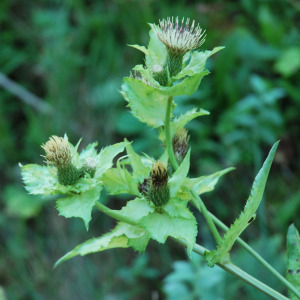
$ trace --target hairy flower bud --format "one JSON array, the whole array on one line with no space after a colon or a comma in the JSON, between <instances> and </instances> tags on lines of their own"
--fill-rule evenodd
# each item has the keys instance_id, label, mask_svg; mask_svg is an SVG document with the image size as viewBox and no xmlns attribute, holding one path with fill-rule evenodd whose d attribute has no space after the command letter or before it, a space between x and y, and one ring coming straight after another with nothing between
<instances>
[{"instance_id":1,"label":"hairy flower bud","mask_svg":"<svg viewBox=\"0 0 300 300\"><path fill-rule=\"evenodd\" d=\"M186 129L184 128L182 128L182 129L178 131L176 135L173 137L172 141L174 152L175 155L178 162L179 163L181 163L183 160L188 150L188 146L189 138L190 138Z\"/></svg>"},{"instance_id":2,"label":"hairy flower bud","mask_svg":"<svg viewBox=\"0 0 300 300\"><path fill-rule=\"evenodd\" d=\"M87 174L89 174L91 178L93 178L95 174L97 165L97 162L95 158L87 158L84 165L81 169L82 173L82 175Z\"/></svg>"},{"instance_id":3,"label":"hairy flower bud","mask_svg":"<svg viewBox=\"0 0 300 300\"><path fill-rule=\"evenodd\" d=\"M166 46L168 53L168 57L167 62L169 70L170 76L175 76L181 71L182 67L182 63L183 57L187 52L198 49L205 41L205 31L202 30L199 25L195 26L195 20L189 28L189 19L186 20L182 19L181 24L177 16L174 23L174 17L159 21L159 25L153 26L156 33L161 42Z\"/></svg>"},{"instance_id":4,"label":"hairy flower bud","mask_svg":"<svg viewBox=\"0 0 300 300\"><path fill-rule=\"evenodd\" d=\"M45 151L46 155L42 157L44 157L47 164L57 167L57 174L59 183L65 185L71 185L77 182L80 177L82 172L73 165L71 161L72 157L71 156L71 152L68 141L62 137L52 136L42 147Z\"/></svg>"},{"instance_id":5,"label":"hairy flower bud","mask_svg":"<svg viewBox=\"0 0 300 300\"><path fill-rule=\"evenodd\" d=\"M44 157L47 164L53 165L57 167L61 167L69 165L71 162L71 153L69 145L67 140L61 137L56 136L52 136L42 147L45 151L46 155L42 157Z\"/></svg>"},{"instance_id":6,"label":"hairy flower bud","mask_svg":"<svg viewBox=\"0 0 300 300\"><path fill-rule=\"evenodd\" d=\"M168 173L166 168L162 163L161 161L158 161L153 167L151 171L150 178L150 185L147 197L153 202L156 207L161 207L166 204L169 200L170 196L170 191L168 185Z\"/></svg>"},{"instance_id":7,"label":"hairy flower bud","mask_svg":"<svg viewBox=\"0 0 300 300\"><path fill-rule=\"evenodd\" d=\"M168 84L168 72L166 66L162 66L158 64L154 64L152 67L152 73L153 77L160 85L165 86Z\"/></svg>"}]
</instances>

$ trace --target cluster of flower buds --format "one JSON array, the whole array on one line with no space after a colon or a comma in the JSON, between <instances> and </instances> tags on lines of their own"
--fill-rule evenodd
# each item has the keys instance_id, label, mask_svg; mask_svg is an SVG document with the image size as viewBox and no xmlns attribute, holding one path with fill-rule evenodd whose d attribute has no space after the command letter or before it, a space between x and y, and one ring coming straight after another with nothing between
<instances>
[{"instance_id":1,"label":"cluster of flower buds","mask_svg":"<svg viewBox=\"0 0 300 300\"><path fill-rule=\"evenodd\" d=\"M153 165L151 172L150 177L146 178L143 183L139 185L139 191L151 201L157 208L161 208L163 206L168 203L170 196L170 192L168 184L168 173L166 168L161 161L159 161Z\"/></svg>"},{"instance_id":2,"label":"cluster of flower buds","mask_svg":"<svg viewBox=\"0 0 300 300\"><path fill-rule=\"evenodd\" d=\"M159 22L159 25L155 25L154 29L157 35L160 40L166 47L168 52L168 56L166 64L170 77L176 76L180 72L182 68L183 58L185 54L191 51L198 49L205 41L205 32L200 28L199 24L195 26L195 21L192 22L191 26L188 25L190 21L188 18L185 22L184 17L180 23L178 17L174 18L170 18L164 19Z\"/></svg>"},{"instance_id":3,"label":"cluster of flower buds","mask_svg":"<svg viewBox=\"0 0 300 300\"><path fill-rule=\"evenodd\" d=\"M72 157L70 148L69 144L67 140L61 137L56 136L52 136L42 147L45 151L46 155L44 156L45 162L49 165L55 166L57 169L58 182L61 184L66 186L75 184L78 180L86 174L88 174L92 177L95 175L96 165L93 159L86 159L85 165L79 169L74 166L72 162Z\"/></svg>"}]
</instances>

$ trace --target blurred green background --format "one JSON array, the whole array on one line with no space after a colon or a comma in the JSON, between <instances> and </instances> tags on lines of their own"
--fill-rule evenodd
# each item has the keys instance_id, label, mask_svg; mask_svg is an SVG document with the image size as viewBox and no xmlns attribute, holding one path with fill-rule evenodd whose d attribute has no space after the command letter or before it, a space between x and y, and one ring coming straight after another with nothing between
<instances>
[{"instance_id":1,"label":"blurred green background","mask_svg":"<svg viewBox=\"0 0 300 300\"><path fill-rule=\"evenodd\" d=\"M180 113L194 106L209 110L211 115L191 122L188 128L191 135L192 157L191 175L206 175L229 166L236 166L236 170L223 178L215 191L203 197L209 208L228 225L237 217L249 193L251 184L271 146L277 139L281 141L270 175L265 195L265 201L257 219L242 236L281 272L285 272L285 237L288 225L294 221L299 230L300 194L300 119L300 5L298 0L186 1L133 0L85 1L76 0L54 1L47 0L35 1L0 0L0 259L0 299L79 299L181 299L185 300L202 299L269 299L217 268L210 269L197 257L189 261L184 250L171 241L162 246L152 241L145 254L139 255L131 250L115 250L72 259L53 270L54 262L78 243L111 230L114 221L94 211L89 233L85 229L81 220L59 218L54 201L27 195L22 185L18 163L42 163L40 146L49 136L67 133L72 144L83 136L82 147L97 139L100 147L120 141L125 137L133 141L135 150L157 157L163 152L155 131L137 121L129 112L119 92L122 79L137 64L143 62L143 55L126 44L146 45L148 41L149 22L153 23L168 16L191 17L207 30L207 40L202 49L211 49L222 44L227 47L209 60L208 65L211 75L204 79L197 93L190 97L178 97L176 112ZM235 247L232 260L258 278L286 294L285 288L240 248ZM202 218L196 213L199 223L199 242L210 248L213 244ZM126 199L110 198L109 207L120 208ZM25 88L20 90L14 82Z\"/></svg>"}]
</instances>

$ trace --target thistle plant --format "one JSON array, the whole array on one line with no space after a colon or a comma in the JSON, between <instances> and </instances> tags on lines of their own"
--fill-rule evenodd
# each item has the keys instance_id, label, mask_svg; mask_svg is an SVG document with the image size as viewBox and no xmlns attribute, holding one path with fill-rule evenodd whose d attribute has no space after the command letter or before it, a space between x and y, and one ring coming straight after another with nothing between
<instances>
[{"instance_id":1,"label":"thistle plant","mask_svg":"<svg viewBox=\"0 0 300 300\"><path fill-rule=\"evenodd\" d=\"M103 148L99 153L96 149L97 143L90 144L78 154L79 141L74 147L68 140L67 135L63 138L54 136L41 147L46 151L45 159L46 165L41 166L34 164L21 166L23 181L28 192L32 194L57 195L56 206L60 214L66 218L77 217L81 218L88 229L93 207L118 221L116 227L102 236L83 242L58 260L55 266L75 256L98 252L113 248L130 248L143 253L151 239L163 245L169 237L187 248L188 256L193 252L202 255L209 266L213 267L217 265L274 299L289 299L240 269L231 261L230 252L236 242L243 247L288 288L291 299L299 299L300 295L299 263L300 241L297 229L293 226L289 228L287 245L289 258L286 279L281 275L244 241L239 236L253 221L262 198L267 179L278 144L274 144L254 181L250 195L242 212L229 228L208 210L200 196L204 193L212 191L220 178L234 168L228 168L207 176L189 177L190 160L192 151L189 145L189 136L185 127L192 119L209 114L207 110L194 108L178 116L174 116L175 101L174 97L184 95L189 96L196 92L202 80L209 72L206 68L206 59L224 48L218 46L212 50L200 51L200 47L204 42L204 31L193 21L190 26L189 20L179 22L178 18L168 18L157 25L151 24L149 47L131 45L145 54L145 65L137 65L123 81L121 92L133 115L150 127L156 129L163 146L161 156L156 158L136 153L128 140ZM190 209L192 205L202 214L215 241L215 249L207 249L196 243L197 231L197 221ZM127 194L131 196L131 200L127 201L121 210L114 210L103 204L101 194L104 188L109 195ZM126 155L115 157L126 150Z\"/></svg>"}]
</instances>

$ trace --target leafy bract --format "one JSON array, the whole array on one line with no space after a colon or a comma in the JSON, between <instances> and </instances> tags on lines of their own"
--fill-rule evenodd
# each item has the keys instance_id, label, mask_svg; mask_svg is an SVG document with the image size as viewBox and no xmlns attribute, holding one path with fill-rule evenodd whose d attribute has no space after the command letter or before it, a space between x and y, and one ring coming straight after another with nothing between
<instances>
[{"instance_id":1,"label":"leafy bract","mask_svg":"<svg viewBox=\"0 0 300 300\"><path fill-rule=\"evenodd\" d=\"M177 170L175 171L168 184L169 184L170 192L171 197L174 197L177 193L178 190L181 186L185 179L188 174L190 165L190 156L191 150L189 150L184 159Z\"/></svg>"},{"instance_id":2,"label":"leafy bract","mask_svg":"<svg viewBox=\"0 0 300 300\"><path fill-rule=\"evenodd\" d=\"M141 121L152 127L156 128L162 126L164 122L166 111L168 96L162 94L160 90L149 85L148 85L141 81L136 79L126 77L128 78L124 78L122 86L122 94L125 99L129 103L128 105L131 109L132 114L136 117Z\"/></svg>"},{"instance_id":3,"label":"leafy bract","mask_svg":"<svg viewBox=\"0 0 300 300\"><path fill-rule=\"evenodd\" d=\"M117 143L106 147L101 150L97 157L97 167L95 175L96 178L101 176L105 171L112 167L115 156L124 151L124 148L129 144L128 140L123 142Z\"/></svg>"},{"instance_id":4,"label":"leafy bract","mask_svg":"<svg viewBox=\"0 0 300 300\"><path fill-rule=\"evenodd\" d=\"M204 71L205 69L206 60L212 55L223 49L224 47L220 46L222 47L215 47L213 50L209 51L201 52L195 51L191 54L190 61L186 67L175 77L176 80L181 79L186 76L193 76L200 73Z\"/></svg>"},{"instance_id":5,"label":"leafy bract","mask_svg":"<svg viewBox=\"0 0 300 300\"><path fill-rule=\"evenodd\" d=\"M75 256L79 255L83 256L92 253L103 251L108 249L117 248L124 248L133 247L137 251L144 251L149 241L149 237L146 231L142 228L137 226L133 226L126 223L120 222L112 231L100 237L91 239L79 245L72 250L66 254L56 262L55 266Z\"/></svg>"},{"instance_id":6,"label":"leafy bract","mask_svg":"<svg viewBox=\"0 0 300 300\"><path fill-rule=\"evenodd\" d=\"M211 191L214 189L220 178L220 177L233 170L235 169L231 167L214 173L210 175L198 177L199 178L185 178L184 182L180 189L178 190L177 197L179 197L182 199L186 200L190 200L191 199L191 195L190 193L191 189L194 189L198 195Z\"/></svg>"},{"instance_id":7,"label":"leafy bract","mask_svg":"<svg viewBox=\"0 0 300 300\"><path fill-rule=\"evenodd\" d=\"M275 155L278 145L277 141L273 146L268 156L259 172L256 177L253 184L250 195L247 201L244 209L240 215L231 226L219 243L217 249L213 251L206 253L206 260L208 264L212 266L218 262L225 263L230 261L229 253L235 241L251 222L255 216L257 210L262 199L266 183L273 159Z\"/></svg>"},{"instance_id":8,"label":"leafy bract","mask_svg":"<svg viewBox=\"0 0 300 300\"><path fill-rule=\"evenodd\" d=\"M138 180L132 176L132 175L125 167L121 166L120 162L118 162L116 168L112 168L107 170L103 176L101 178L106 190L107 190L109 194L113 195L122 194L126 194L126 193L134 195L138 195L140 194L138 190Z\"/></svg>"},{"instance_id":9,"label":"leafy bract","mask_svg":"<svg viewBox=\"0 0 300 300\"><path fill-rule=\"evenodd\" d=\"M195 243L196 238L197 234L197 222L192 215L190 219L179 216L172 216L167 213L154 212L141 219L139 223L141 224L152 238L160 243L164 243L168 237L183 239L187 242L188 253L191 254L192 249Z\"/></svg>"},{"instance_id":10,"label":"leafy bract","mask_svg":"<svg viewBox=\"0 0 300 300\"><path fill-rule=\"evenodd\" d=\"M289 227L287 237L287 254L288 258L287 267L286 277L289 282L296 288L300 291L300 240L299 233L293 223ZM289 297L293 300L295 300L299 298L293 294L295 293L289 292Z\"/></svg>"},{"instance_id":11,"label":"leafy bract","mask_svg":"<svg viewBox=\"0 0 300 300\"><path fill-rule=\"evenodd\" d=\"M148 177L151 169L151 166L144 165L144 164L141 157L136 153L134 151L130 143L128 143L126 147L126 149L128 156L129 161L131 166L133 170L132 175L133 173L134 178L138 179L139 182L142 183L144 179L144 178Z\"/></svg>"},{"instance_id":12,"label":"leafy bract","mask_svg":"<svg viewBox=\"0 0 300 300\"><path fill-rule=\"evenodd\" d=\"M182 114L175 118L171 121L171 132L172 136L176 135L177 132L186 126L186 124L190 122L192 120L200 116L207 115L211 114L207 111L203 109L197 110L199 109L193 108L192 110L185 112L187 113ZM164 143L165 139L165 133L162 129L159 134L159 139L163 141Z\"/></svg>"},{"instance_id":13,"label":"leafy bract","mask_svg":"<svg viewBox=\"0 0 300 300\"><path fill-rule=\"evenodd\" d=\"M89 145L79 154L77 151L80 141L79 141L75 147L69 142L72 158L72 162L78 169L84 165L86 159L90 159L94 160L96 167L96 173L92 179L88 174L78 180L75 184L66 186L59 183L57 176L57 171L56 167L50 166L42 166L35 164L29 164L24 166L20 165L22 173L22 177L27 191L32 194L50 195L58 194L59 195L66 195L74 193L80 193L88 190L93 189L101 184L100 178L103 173L112 166L114 157L119 153L123 151L128 142L123 142L112 145L101 150L99 155L96 150L97 143L93 143Z\"/></svg>"},{"instance_id":14,"label":"leafy bract","mask_svg":"<svg viewBox=\"0 0 300 300\"><path fill-rule=\"evenodd\" d=\"M91 213L92 209L96 202L100 198L101 187L96 187L96 188L82 192L78 194L74 194L74 195L59 199L56 206L59 212L59 214L67 218L76 217L81 218L84 222L87 230L88 230L90 219L91 221Z\"/></svg>"}]
</instances>

